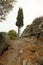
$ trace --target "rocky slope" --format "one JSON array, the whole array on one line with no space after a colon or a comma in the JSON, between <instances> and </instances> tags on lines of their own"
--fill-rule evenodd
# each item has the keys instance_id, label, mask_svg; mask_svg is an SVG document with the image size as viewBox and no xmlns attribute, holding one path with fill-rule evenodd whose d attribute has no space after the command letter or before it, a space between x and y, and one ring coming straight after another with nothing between
<instances>
[{"instance_id":1,"label":"rocky slope","mask_svg":"<svg viewBox=\"0 0 43 65\"><path fill-rule=\"evenodd\" d=\"M23 33L22 36L22 37L23 38L14 40L12 41L11 39L10 48L9 46L8 50L4 51L3 55L0 56L0 65L43 65L43 17L41 17L36 19L35 19L31 25L27 26L27 27Z\"/></svg>"},{"instance_id":2,"label":"rocky slope","mask_svg":"<svg viewBox=\"0 0 43 65\"><path fill-rule=\"evenodd\" d=\"M43 36L43 17L38 17L40 18L36 18L32 23L32 24L27 26L22 35L22 37L24 37L35 36L39 34L42 38Z\"/></svg>"},{"instance_id":3,"label":"rocky slope","mask_svg":"<svg viewBox=\"0 0 43 65\"><path fill-rule=\"evenodd\" d=\"M7 49L9 50L7 50L3 53L4 54L0 56L0 65L43 65L43 39L41 39L41 38L37 40L37 38L32 38L28 40L27 39L29 38L25 38L23 39L12 41L11 42L11 46Z\"/></svg>"}]
</instances>

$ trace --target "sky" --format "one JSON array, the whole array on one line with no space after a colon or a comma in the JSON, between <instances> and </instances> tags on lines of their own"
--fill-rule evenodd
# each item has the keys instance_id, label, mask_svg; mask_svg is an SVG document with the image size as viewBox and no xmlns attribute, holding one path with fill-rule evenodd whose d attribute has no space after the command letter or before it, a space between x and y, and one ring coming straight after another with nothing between
<instances>
[{"instance_id":1,"label":"sky","mask_svg":"<svg viewBox=\"0 0 43 65\"><path fill-rule=\"evenodd\" d=\"M10 10L10 14L9 12L7 16L6 15L6 20L2 22L0 22L0 32L8 32L8 31L13 29L13 30L17 31L18 28L17 27L15 24L16 24L16 20L19 8L20 6L23 10L24 17L23 22L24 20L24 25L21 29L21 33L26 27L26 26L31 24L35 18L42 16L43 16L43 0L17 0L17 1L14 5L14 7L11 12Z\"/></svg>"}]
</instances>

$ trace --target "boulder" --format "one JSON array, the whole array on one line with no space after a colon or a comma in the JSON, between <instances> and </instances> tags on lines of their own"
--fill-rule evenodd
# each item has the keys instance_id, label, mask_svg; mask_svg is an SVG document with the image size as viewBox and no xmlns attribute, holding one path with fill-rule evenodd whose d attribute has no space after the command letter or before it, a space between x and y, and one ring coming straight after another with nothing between
<instances>
[{"instance_id":1,"label":"boulder","mask_svg":"<svg viewBox=\"0 0 43 65\"><path fill-rule=\"evenodd\" d=\"M0 32L0 56L3 52L3 51L7 49L9 45L10 41L8 34L5 32Z\"/></svg>"}]
</instances>

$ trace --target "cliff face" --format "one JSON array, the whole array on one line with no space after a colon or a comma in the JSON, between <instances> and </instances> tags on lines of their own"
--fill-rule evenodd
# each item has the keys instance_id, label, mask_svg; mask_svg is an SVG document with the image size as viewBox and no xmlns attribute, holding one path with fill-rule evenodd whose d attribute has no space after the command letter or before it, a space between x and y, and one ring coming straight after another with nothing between
<instances>
[{"instance_id":1,"label":"cliff face","mask_svg":"<svg viewBox=\"0 0 43 65\"><path fill-rule=\"evenodd\" d=\"M32 23L32 24L27 26L22 35L22 37L23 37L36 36L38 34L43 37L43 17L38 17L40 18L36 18Z\"/></svg>"}]
</instances>

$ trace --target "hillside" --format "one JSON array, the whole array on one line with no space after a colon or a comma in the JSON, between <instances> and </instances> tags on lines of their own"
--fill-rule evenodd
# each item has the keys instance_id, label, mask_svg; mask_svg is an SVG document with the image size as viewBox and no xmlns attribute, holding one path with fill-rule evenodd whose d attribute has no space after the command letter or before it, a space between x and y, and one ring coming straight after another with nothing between
<instances>
[{"instance_id":1,"label":"hillside","mask_svg":"<svg viewBox=\"0 0 43 65\"><path fill-rule=\"evenodd\" d=\"M36 18L31 25L28 25L26 29L24 31L21 38L20 39L12 40L10 42L10 47L9 45L8 50L4 51L4 52L0 57L0 65L43 65L43 17L39 17L41 18Z\"/></svg>"},{"instance_id":2,"label":"hillside","mask_svg":"<svg viewBox=\"0 0 43 65\"><path fill-rule=\"evenodd\" d=\"M43 39L38 39L38 40L35 38L29 39L31 40L26 40L27 38L19 40L11 41L11 45L8 50L4 51L3 55L1 56L0 57L0 65L25 65L26 61L27 63L27 65L29 64L30 65L43 65Z\"/></svg>"},{"instance_id":3,"label":"hillside","mask_svg":"<svg viewBox=\"0 0 43 65\"><path fill-rule=\"evenodd\" d=\"M25 37L34 36L38 34L41 34L39 35L43 36L43 17L38 17L40 18L37 18L33 21L31 25L28 25L24 31L23 32L22 37Z\"/></svg>"}]
</instances>

